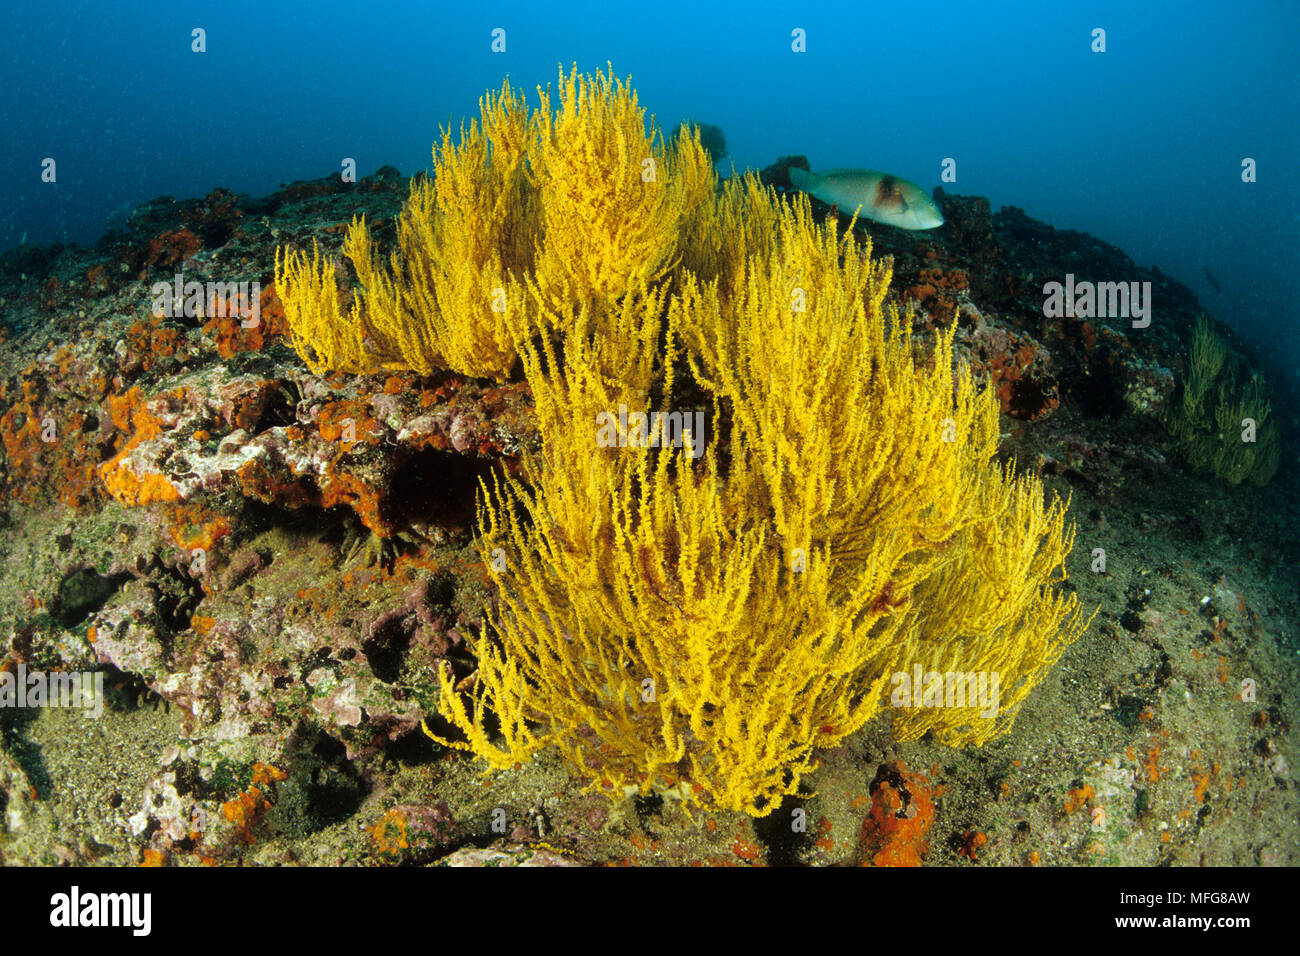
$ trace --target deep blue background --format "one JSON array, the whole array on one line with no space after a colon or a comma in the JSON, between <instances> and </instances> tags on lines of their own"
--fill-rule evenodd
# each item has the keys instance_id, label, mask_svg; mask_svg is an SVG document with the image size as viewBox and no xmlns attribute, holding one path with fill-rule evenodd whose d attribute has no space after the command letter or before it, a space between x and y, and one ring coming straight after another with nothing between
<instances>
[{"instance_id":1,"label":"deep blue background","mask_svg":"<svg viewBox=\"0 0 1300 956\"><path fill-rule=\"evenodd\" d=\"M235 2L8 3L0 32L0 168L5 186L0 245L96 240L112 217L155 195L201 196L217 185L261 196L287 181L338 172L341 157L356 157L361 175L391 163L407 174L428 166L438 124L459 123L506 74L525 91L553 81L560 63L592 72L609 60L620 77L630 74L643 106L667 124L691 116L723 126L735 165L760 167L787 153L805 153L816 170L845 165L880 168L934 187L945 156L959 161L954 192L982 194L1060 227L1086 230L1188 283L1214 313L1260 342L1276 343L1293 375L1300 215L1297 56L1300 6L1292 2L1042 3L633 4L605 2L486 4L312 2ZM1239 166L1246 155L1258 160L1259 182L1243 185ZM58 161L58 183L40 183L40 161L49 155ZM1108 53L1089 52L1093 27L1107 29ZM508 30L504 56L489 51L491 28ZM190 30L207 29L207 53L190 52ZM808 53L789 50L793 27L807 30ZM1203 271L1209 266L1223 285L1213 294Z\"/></svg>"}]
</instances>

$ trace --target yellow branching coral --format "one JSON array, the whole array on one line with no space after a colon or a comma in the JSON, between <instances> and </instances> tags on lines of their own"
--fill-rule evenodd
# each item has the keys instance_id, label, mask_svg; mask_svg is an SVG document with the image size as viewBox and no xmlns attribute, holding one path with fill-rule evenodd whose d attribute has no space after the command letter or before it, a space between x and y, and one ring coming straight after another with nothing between
<instances>
[{"instance_id":1,"label":"yellow branching coral","mask_svg":"<svg viewBox=\"0 0 1300 956\"><path fill-rule=\"evenodd\" d=\"M529 146L528 116L522 100L506 84L498 96L485 98L480 109L482 121L461 129L459 142L453 142L449 129L443 132L441 147L434 152L434 178L414 180L406 210L397 225L401 257L394 257L393 269L403 268L409 307L393 316L391 334L400 335L403 326L421 330L403 351L413 368L434 363L436 355L451 369L476 376L505 378L516 358L506 318L520 309L524 296L523 278L531 268L538 224L537 199L527 182L526 162Z\"/></svg>"},{"instance_id":2,"label":"yellow branching coral","mask_svg":"<svg viewBox=\"0 0 1300 956\"><path fill-rule=\"evenodd\" d=\"M839 562L857 562L886 542L901 556L945 539L976 515L975 483L997 448L997 411L989 396L979 395L970 376L953 378L951 332L940 334L934 353L920 363L897 309L884 310L889 271L870 259L870 245L860 254L849 232L841 236L833 222L814 224L807 198L799 196L791 206L781 208L746 261L743 278L725 301L714 291L689 282L681 299L682 321L698 351L697 378L730 402L739 432L759 460L777 529L790 548L833 547ZM902 600L912 575L894 583ZM762 220L771 197L762 197Z\"/></svg>"},{"instance_id":3,"label":"yellow branching coral","mask_svg":"<svg viewBox=\"0 0 1300 956\"><path fill-rule=\"evenodd\" d=\"M1174 438L1175 446L1195 469L1210 472L1232 485L1247 481L1260 486L1267 484L1276 472L1280 456L1279 438L1266 383L1258 372L1247 369L1244 360L1229 355L1227 345L1214 331L1208 320L1201 316L1194 331L1187 375L1179 396L1164 417L1164 424Z\"/></svg>"},{"instance_id":4,"label":"yellow branching coral","mask_svg":"<svg viewBox=\"0 0 1300 956\"><path fill-rule=\"evenodd\" d=\"M354 218L347 232L342 250L345 257L352 263L360 288L354 293L353 322L362 328L373 367L410 367L425 374L434 368L426 357L432 354L432 334L428 323L409 320L408 288L387 269L374 246L363 218ZM399 264L394 260L393 271L397 271Z\"/></svg>"},{"instance_id":5,"label":"yellow branching coral","mask_svg":"<svg viewBox=\"0 0 1300 956\"><path fill-rule=\"evenodd\" d=\"M689 271L699 276L713 277L722 262L720 246L723 234L718 227L718 180L707 150L702 144L699 128L683 124L672 140L666 158L668 174L676 192L680 223L677 240L678 276Z\"/></svg>"},{"instance_id":6,"label":"yellow branching coral","mask_svg":"<svg viewBox=\"0 0 1300 956\"><path fill-rule=\"evenodd\" d=\"M723 302L728 301L731 293L738 287L750 256L769 253L774 247L782 215L782 205L774 193L761 185L755 173L748 172L741 176L733 176L726 181L714 202L701 205L688 222L682 241L682 265L702 281L719 280L719 295Z\"/></svg>"},{"instance_id":7,"label":"yellow branching coral","mask_svg":"<svg viewBox=\"0 0 1300 956\"><path fill-rule=\"evenodd\" d=\"M834 745L887 708L902 739L933 731L949 744L980 743L1007 729L1025 696L1086 624L1073 595L1058 591L1072 538L1061 502L1044 505L1042 484L992 462L997 440L996 399L953 366L950 332L929 353L918 349L899 314L883 305L889 272L830 224L814 223L806 199L784 207L752 185L718 199L712 215L747 193L768 210L766 223L749 235L744 263L724 262L708 284L684 270L671 301L642 291L596 322L589 307L574 311L556 346L544 332L557 323L529 311L515 332L537 403L543 449L525 463L523 479L496 483L480 502L481 550L501 600L476 645L478 664L467 700L444 672L439 712L467 738L440 741L472 750L497 768L509 767L543 748L555 747L592 787L613 795L658 789L707 806L766 814L815 767L817 748ZM728 412L728 441L665 449L620 431L617 445L599 441L598 420L619 405L671 394L678 337L689 343L695 377ZM892 698L891 681L917 667L991 676L1001 698L927 707ZM717 293L725 274L733 292L725 301Z\"/></svg>"},{"instance_id":8,"label":"yellow branching coral","mask_svg":"<svg viewBox=\"0 0 1300 956\"><path fill-rule=\"evenodd\" d=\"M1025 697L1089 623L1078 610L1076 598L1052 587L1064 579L1063 559L1073 545L1073 529L1065 524L1066 505L1057 500L1045 508L1040 481L994 465L981 473L976 510L982 516L945 544L951 558L915 588L896 673L919 672L924 674L975 675L998 683L991 689L997 704L991 712L969 695L963 707L945 699L915 706L917 701L895 702L894 731L899 740L914 740L930 730L949 745L980 744L1008 730Z\"/></svg>"},{"instance_id":9,"label":"yellow branching coral","mask_svg":"<svg viewBox=\"0 0 1300 956\"><path fill-rule=\"evenodd\" d=\"M327 370L360 371L399 367L426 373L443 366L475 376L505 378L516 360L506 316L522 307L536 236L536 200L526 182L525 159L528 146L528 117L522 101L506 83L496 96L488 95L480 102L480 119L461 129L458 143L445 130L440 149L434 149L434 182L417 176L398 222L398 250L386 262L376 251L363 218L353 220L341 251L355 270L358 286L345 312L334 299L333 269L316 254L309 260L302 252L277 253L277 281L295 348L315 373Z\"/></svg>"},{"instance_id":10,"label":"yellow branching coral","mask_svg":"<svg viewBox=\"0 0 1300 956\"><path fill-rule=\"evenodd\" d=\"M546 309L537 297L532 298L526 308L511 311L511 331L519 345L524 371L532 389L536 417L542 436L553 436L571 430L574 422L592 422L592 416L603 409L617 411L622 404L638 410L647 408L661 363L660 341L666 326L666 290L640 284L600 311L588 305L559 314ZM563 319L563 359L548 331Z\"/></svg>"},{"instance_id":11,"label":"yellow branching coral","mask_svg":"<svg viewBox=\"0 0 1300 956\"><path fill-rule=\"evenodd\" d=\"M355 305L346 311L340 308L334 263L321 256L319 248L315 247L310 257L298 250L277 250L275 270L276 289L284 305L291 343L313 372L319 374L333 370L355 373L369 371L372 361L365 344L364 321Z\"/></svg>"},{"instance_id":12,"label":"yellow branching coral","mask_svg":"<svg viewBox=\"0 0 1300 956\"><path fill-rule=\"evenodd\" d=\"M551 745L599 789L618 797L630 788L670 790L712 806L765 814L815 766L815 748L853 732L881 708L890 632L872 630L881 615L866 584L839 605L834 604L828 562L816 555L798 573L790 568L765 525L731 521L727 484L752 485L738 460L725 481L711 451L694 468L685 449L655 455L647 448L590 451L577 470L535 469L530 487L513 481L486 497L481 514L484 556L501 586L501 607L492 621L492 639L478 642L478 675L468 704L455 692L450 675L443 674L440 712L467 734L468 747L498 768L506 768ZM490 714L500 719L500 744L484 732ZM562 451L551 462L570 460Z\"/></svg>"},{"instance_id":13,"label":"yellow branching coral","mask_svg":"<svg viewBox=\"0 0 1300 956\"><path fill-rule=\"evenodd\" d=\"M276 257L294 343L313 369L439 368L504 378L517 361L531 387L542 444L516 475L496 478L479 499L479 548L500 595L476 642L473 675L440 674L439 712L460 734L437 738L503 769L552 747L594 788L614 796L659 789L700 805L763 815L800 789L818 754L887 711L903 740L931 731L949 744L980 743L1006 730L1025 696L1086 624L1074 596L1060 588L1072 537L1061 501L1044 502L1042 483L996 463L997 399L954 363L951 330L927 348L910 335L910 318L885 302L891 270L832 222L815 222L806 196L784 201L749 175L720 190L696 131L685 129L667 147L628 86L610 76L580 77L573 71L531 116L508 86L481 101L479 122L441 141L432 182L416 180L398 225L398 250L384 259L362 220L354 221L342 248L358 280L350 298L336 296L336 268L318 253ZM997 695L939 701L898 695L897 678L917 670L990 678ZM669 410L688 366L711 411Z\"/></svg>"},{"instance_id":14,"label":"yellow branching coral","mask_svg":"<svg viewBox=\"0 0 1300 956\"><path fill-rule=\"evenodd\" d=\"M552 113L550 91L542 92L530 168L541 199L543 236L537 264L537 285L548 303L604 306L635 285L656 282L675 264L679 234L690 206L712 198L712 167L696 136L679 138L669 155L656 128L648 131L634 92L620 81L599 71L594 78L576 76L576 69L558 82L558 108Z\"/></svg>"},{"instance_id":15,"label":"yellow branching coral","mask_svg":"<svg viewBox=\"0 0 1300 956\"><path fill-rule=\"evenodd\" d=\"M540 91L540 108L532 114L509 84L480 102L480 116L454 138L447 129L434 153L432 180L416 177L397 225L398 250L385 262L375 251L363 220L353 221L342 251L358 276L353 304L345 311L327 295L326 265L299 252L285 252L282 291L294 346L315 371L402 367L425 373L441 367L476 376L504 379L514 366L517 344L511 335L531 297L559 329L587 308L597 322L626 295L657 284L677 263L679 242L698 231L695 224L711 207L717 177L694 129L667 147L628 86L611 75L578 76L575 70L559 79L554 112L550 90Z\"/></svg>"}]
</instances>

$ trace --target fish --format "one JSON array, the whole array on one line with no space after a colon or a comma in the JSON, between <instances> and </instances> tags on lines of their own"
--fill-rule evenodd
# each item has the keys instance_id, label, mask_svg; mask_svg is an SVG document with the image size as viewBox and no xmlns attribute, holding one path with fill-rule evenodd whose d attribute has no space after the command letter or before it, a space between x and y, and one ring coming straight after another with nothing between
<instances>
[{"instance_id":1,"label":"fish","mask_svg":"<svg viewBox=\"0 0 1300 956\"><path fill-rule=\"evenodd\" d=\"M1213 272L1212 272L1207 264L1204 268L1204 273L1211 287L1216 293L1220 291L1220 284Z\"/></svg>"},{"instance_id":2,"label":"fish","mask_svg":"<svg viewBox=\"0 0 1300 956\"><path fill-rule=\"evenodd\" d=\"M788 171L792 185L817 199L846 213L854 213L861 218L909 230L927 230L942 226L945 220L935 202L921 187L905 179L875 170L838 169L815 173L791 166Z\"/></svg>"}]
</instances>

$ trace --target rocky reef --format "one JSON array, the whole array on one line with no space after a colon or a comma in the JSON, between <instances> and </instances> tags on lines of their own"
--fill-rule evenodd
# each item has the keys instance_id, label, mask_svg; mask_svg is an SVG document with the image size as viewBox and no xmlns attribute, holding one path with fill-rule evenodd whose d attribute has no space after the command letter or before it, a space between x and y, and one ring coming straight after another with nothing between
<instances>
[{"instance_id":1,"label":"rocky reef","mask_svg":"<svg viewBox=\"0 0 1300 956\"><path fill-rule=\"evenodd\" d=\"M94 247L17 248L0 255L0 523L0 669L104 673L103 718L55 709L0 709L0 861L47 864L410 863L557 865L574 862L843 863L1300 863L1295 814L1298 521L1291 453L1271 486L1233 489L1182 466L1160 421L1184 380L1199 304L1185 287L1103 242L964 195L939 195L947 226L926 235L872 227L875 254L893 257L893 289L920 333L954 324L957 359L988 379L1003 412L1004 454L1072 500L1081 524L1069 579L1099 619L1027 704L1013 733L978 750L950 751L927 739L899 745L876 723L826 754L809 793L789 800L806 827L724 813L697 819L655 796L619 808L585 795L555 760L493 775L432 742L419 723L436 709L441 662L470 665L466 643L495 597L474 545L478 483L539 442L527 384L444 373L311 374L292 349L273 278L278 245L339 250L350 219L363 213L376 244L391 243L408 181L390 167L352 184L327 176L258 199L216 190L200 200L153 199ZM1042 285L1070 274L1080 281L1151 282L1154 318L1143 330L1122 317L1045 317ZM159 285L188 289L198 283L200 309L159 309ZM763 171L766 183L784 188L783 168L807 162L792 156ZM1221 324L1217 333L1248 360L1253 350Z\"/></svg>"}]
</instances>

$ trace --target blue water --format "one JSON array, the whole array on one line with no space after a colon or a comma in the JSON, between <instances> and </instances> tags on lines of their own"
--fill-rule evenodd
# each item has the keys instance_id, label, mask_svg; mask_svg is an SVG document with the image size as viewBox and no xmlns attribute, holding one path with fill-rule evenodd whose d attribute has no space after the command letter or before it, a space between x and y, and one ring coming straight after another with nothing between
<instances>
[{"instance_id":1,"label":"blue water","mask_svg":"<svg viewBox=\"0 0 1300 956\"><path fill-rule=\"evenodd\" d=\"M1052 225L1091 232L1189 284L1214 313L1261 343L1292 341L1300 329L1292 288L1300 250L1299 95L1294 44L1300 33L1300 5L1284 0L1238 3L939 3L729 4L519 3L480 4L315 2L277 4L260 2L9 3L0 36L0 168L5 186L0 245L95 240L133 205L157 195L199 196L219 185L260 196L289 181L337 172L344 157L354 157L363 176L388 163L408 174L427 166L437 127L471 114L480 95L506 77L528 91L553 80L561 62L590 72L610 61L620 76L630 75L644 106L666 124L690 116L723 126L735 165L763 167L785 153L805 153L815 168L877 167L934 187L944 158L957 159L957 182L944 188L1018 206ZM1257 160L1258 182L1241 183L1242 158ZM191 53L191 29L206 29L207 53ZM43 158L57 160L57 183L40 182ZM1091 53L1091 30L1106 29L1107 53ZM791 52L792 29L806 30L807 53ZM491 30L506 30L506 53L491 52ZM1222 285L1212 291L1207 265Z\"/></svg>"}]
</instances>

